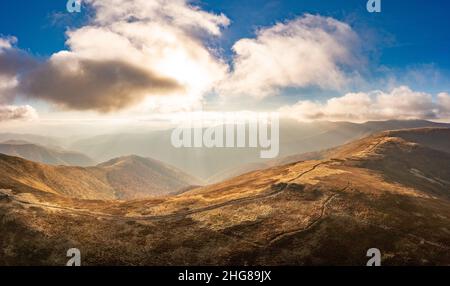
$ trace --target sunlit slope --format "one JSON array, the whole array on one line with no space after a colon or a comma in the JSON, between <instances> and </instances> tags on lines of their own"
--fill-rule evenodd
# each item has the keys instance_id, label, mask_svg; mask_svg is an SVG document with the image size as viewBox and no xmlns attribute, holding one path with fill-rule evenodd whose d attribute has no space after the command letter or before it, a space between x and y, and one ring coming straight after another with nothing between
<instances>
[{"instance_id":1,"label":"sunlit slope","mask_svg":"<svg viewBox=\"0 0 450 286\"><path fill-rule=\"evenodd\" d=\"M108 182L116 191L116 195L120 198L133 199L145 197L145 195L149 195L149 189L153 195L160 195L173 194L183 190L188 187L202 185L201 181L173 167L156 160L134 156L128 156L111 160L97 166L106 177Z\"/></svg>"},{"instance_id":2,"label":"sunlit slope","mask_svg":"<svg viewBox=\"0 0 450 286\"><path fill-rule=\"evenodd\" d=\"M132 156L121 158L93 167L84 168L80 167L52 166L28 161L17 157L13 157L0 154L0 168L2 176L0 178L0 188L24 191L31 190L40 191L83 199L131 199L147 197L157 195L163 195L177 193L193 184L198 185L200 182L176 169L154 160Z\"/></svg>"}]
</instances>

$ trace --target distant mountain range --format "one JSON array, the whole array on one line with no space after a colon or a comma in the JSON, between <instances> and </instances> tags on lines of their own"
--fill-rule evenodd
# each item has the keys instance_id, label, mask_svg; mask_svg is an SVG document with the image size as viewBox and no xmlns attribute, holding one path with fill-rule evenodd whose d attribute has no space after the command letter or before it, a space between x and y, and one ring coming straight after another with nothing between
<instances>
[{"instance_id":1,"label":"distant mountain range","mask_svg":"<svg viewBox=\"0 0 450 286\"><path fill-rule=\"evenodd\" d=\"M32 134L10 133L0 133L0 142L16 142L29 143L37 145L44 146L52 148L56 147L60 147L64 144L65 140L61 138L57 138L52 136L38 135Z\"/></svg>"},{"instance_id":2,"label":"distant mountain range","mask_svg":"<svg viewBox=\"0 0 450 286\"><path fill-rule=\"evenodd\" d=\"M258 149L244 148L185 148L177 149L172 147L170 139L171 130L141 134L118 134L98 136L73 142L68 148L84 153L98 161L104 161L117 157L133 154L141 156L154 158L175 166L188 173L205 180L216 181L210 177L225 178L219 173L228 172L234 169L238 169L246 164L265 163L273 160L260 160L260 153ZM279 158L329 149L382 131L388 130L429 127L450 127L450 124L437 123L426 121L393 121L371 122L360 124L341 122L319 122L303 123L291 120L283 120L280 124L280 153Z\"/></svg>"},{"instance_id":3,"label":"distant mountain range","mask_svg":"<svg viewBox=\"0 0 450 286\"><path fill-rule=\"evenodd\" d=\"M122 197L133 198L135 194L141 194L144 186L161 182L168 188L183 185L185 181L174 183L174 178L182 178L179 172L156 161L133 156L116 159L93 168L57 167L44 165L5 155L0 156L0 265L65 265L65 251L75 247L83 250L83 265L349 265L366 266L368 248L379 248L382 255L382 265L450 265L450 128L420 128L404 130L384 131L315 154L316 159L286 164L252 172L212 185L184 190L173 195L127 201L111 200Z\"/></svg>"},{"instance_id":4,"label":"distant mountain range","mask_svg":"<svg viewBox=\"0 0 450 286\"><path fill-rule=\"evenodd\" d=\"M21 140L8 140L0 144L0 153L12 156L16 156L33 161L47 164L56 165L81 166L90 166L95 165L95 161L87 156L78 152L70 151L42 146L34 144Z\"/></svg>"},{"instance_id":5,"label":"distant mountain range","mask_svg":"<svg viewBox=\"0 0 450 286\"><path fill-rule=\"evenodd\" d=\"M42 136L18 134L0 134L0 140L25 140L31 143L53 149L57 146L83 154L97 162L104 162L119 157L134 155L156 159L176 167L189 174L208 182L216 182L242 174L246 172L288 162L300 161L306 152L310 154L303 158L312 159L315 152L333 148L378 132L389 130L430 127L439 128L450 127L450 124L433 122L420 120L367 122L360 124L344 122L312 122L308 123L291 120L281 120L280 125L280 156L274 160L260 160L260 150L249 148L173 148L170 138L173 130L154 131L142 133L125 133L95 136L82 139L65 139L52 137L46 138ZM7 153L35 161L52 164L56 161L66 161L64 160L41 160L39 156L26 156L20 153ZM67 161L67 165L90 165L88 164L73 164Z\"/></svg>"}]
</instances>

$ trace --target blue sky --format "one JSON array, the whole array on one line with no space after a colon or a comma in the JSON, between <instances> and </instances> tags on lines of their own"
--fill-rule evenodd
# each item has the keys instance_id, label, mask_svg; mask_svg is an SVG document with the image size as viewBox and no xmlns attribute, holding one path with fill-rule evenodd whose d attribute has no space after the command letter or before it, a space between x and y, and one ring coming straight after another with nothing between
<instances>
[{"instance_id":1,"label":"blue sky","mask_svg":"<svg viewBox=\"0 0 450 286\"><path fill-rule=\"evenodd\" d=\"M257 28L271 25L279 21L293 18L304 13L318 14L335 18L349 23L363 35L366 31L377 36L374 42L379 45L380 53L379 63L393 67L401 67L426 64L433 64L447 71L450 70L450 34L448 28L450 24L450 18L447 14L450 10L450 2L438 0L427 1L423 0L382 0L383 13L371 14L366 11L365 0L325 0L321 1L313 0L225 0L205 0L196 2L207 10L226 14L232 21L232 25L224 31L224 35L221 39L223 47L230 54L230 48L236 40L245 37L251 37ZM45 56L64 48L65 37L64 32L67 26L77 27L87 19L86 12L79 14L67 14L65 8L66 0L12 0L3 2L0 11L0 33L4 35L15 35L20 41L20 47L37 55ZM65 15L57 22L57 14Z\"/></svg>"},{"instance_id":2,"label":"blue sky","mask_svg":"<svg viewBox=\"0 0 450 286\"><path fill-rule=\"evenodd\" d=\"M427 0L382 0L382 13L369 13L366 9L366 0L245 0L191 0L192 4L197 5L204 11L214 15L224 14L232 23L224 26L220 37L207 37L208 44L219 50L221 57L225 59L229 67L233 67L234 55L231 47L244 38L257 39L257 31L267 29L280 22L286 23L307 14L330 17L342 23L348 24L364 44L362 52L367 60L361 74L364 79L365 85L354 86L350 85L343 90L320 88L313 86L292 87L286 84L278 96L264 98L256 105L264 107L276 108L284 104L295 104L299 99L318 100L325 101L330 98L342 96L346 93L355 92L368 92L376 90L388 91L393 88L406 85L413 91L429 93L435 97L442 92L450 92L450 32L449 1ZM81 13L67 13L66 8L66 0L16 0L2 2L0 12L0 38L14 35L18 40L16 47L38 59L44 61L57 52L70 49L66 44L67 36L65 32L70 29L75 30L92 23L95 11L83 5ZM240 101L234 100L228 107L244 106L251 106L254 99L250 98ZM51 110L45 100L31 101L41 112ZM213 94L203 95L206 100L212 99L209 104L213 106L221 100ZM18 98L21 104L27 101L22 98Z\"/></svg>"}]
</instances>

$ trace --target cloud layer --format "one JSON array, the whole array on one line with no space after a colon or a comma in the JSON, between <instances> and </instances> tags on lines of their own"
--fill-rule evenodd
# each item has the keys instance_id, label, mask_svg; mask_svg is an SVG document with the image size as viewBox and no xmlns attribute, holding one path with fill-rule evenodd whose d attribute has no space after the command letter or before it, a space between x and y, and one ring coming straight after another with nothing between
<instances>
[{"instance_id":1,"label":"cloud layer","mask_svg":"<svg viewBox=\"0 0 450 286\"><path fill-rule=\"evenodd\" d=\"M431 94L413 91L408 86L400 86L387 93L380 91L375 91L367 93L349 93L341 97L332 98L323 103L306 100L300 101L294 105L282 107L279 111L284 115L300 120L358 121L377 120L386 120L395 119L399 120L420 119L431 119L450 118L450 95L446 93L439 94L435 100Z\"/></svg>"},{"instance_id":2,"label":"cloud layer","mask_svg":"<svg viewBox=\"0 0 450 286\"><path fill-rule=\"evenodd\" d=\"M347 66L351 66L357 63L359 48L359 40L357 35L348 24L329 18L308 14L288 22L276 24L275 26L259 30L255 39L240 39L233 47L235 54L233 62L233 71L221 87L221 94L226 95L249 95L260 98L272 95L277 95L282 88L291 87L301 87L316 86L326 89L340 89L348 83L348 74L343 70Z\"/></svg>"},{"instance_id":3,"label":"cloud layer","mask_svg":"<svg viewBox=\"0 0 450 286\"><path fill-rule=\"evenodd\" d=\"M157 93L162 94L178 90L182 92L182 87L174 80L160 77L148 71L121 61L106 60L100 61L65 57L61 59L54 58L49 62L40 66L22 78L19 89L24 94L33 95L33 97L48 100L66 109L86 110L93 109L103 112L114 111L140 102L150 93Z\"/></svg>"},{"instance_id":4,"label":"cloud layer","mask_svg":"<svg viewBox=\"0 0 450 286\"><path fill-rule=\"evenodd\" d=\"M23 106L4 105L0 105L0 122L15 120L32 120L37 118L38 116L36 110L32 107L27 105Z\"/></svg>"},{"instance_id":5,"label":"cloud layer","mask_svg":"<svg viewBox=\"0 0 450 286\"><path fill-rule=\"evenodd\" d=\"M17 39L13 37L1 38L0 36L0 105L9 103L13 101L15 96L15 89L18 85L17 75L22 71L27 70L33 66L34 60L26 54L20 51L13 48L13 46L17 41Z\"/></svg>"}]
</instances>

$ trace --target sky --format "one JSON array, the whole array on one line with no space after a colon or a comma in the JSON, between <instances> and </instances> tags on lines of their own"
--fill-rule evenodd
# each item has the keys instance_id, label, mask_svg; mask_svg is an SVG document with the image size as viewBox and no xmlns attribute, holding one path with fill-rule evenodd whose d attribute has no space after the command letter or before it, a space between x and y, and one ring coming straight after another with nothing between
<instances>
[{"instance_id":1,"label":"sky","mask_svg":"<svg viewBox=\"0 0 450 286\"><path fill-rule=\"evenodd\" d=\"M0 127L30 129L36 126L57 126L61 124L99 124L148 122L157 117L169 118L176 113L202 109L213 112L250 110L255 111L275 111L298 120L364 121L369 120L410 119L449 120L450 116L450 32L449 2L434 0L381 0L381 13L368 13L365 0L268 0L228 1L212 0L83 0L80 13L68 13L65 0L17 0L2 2L0 12Z\"/></svg>"}]
</instances>

